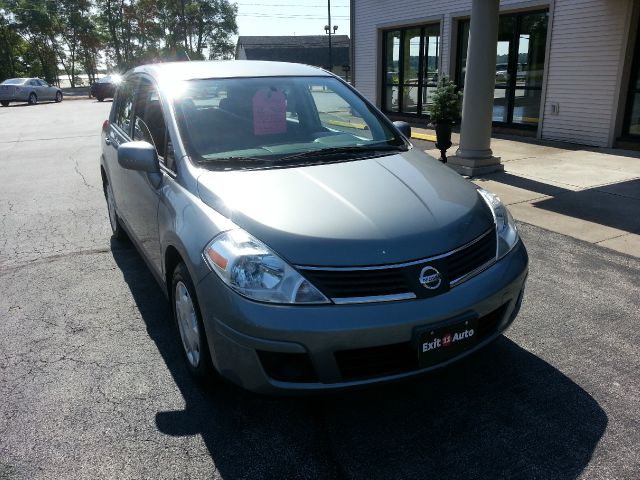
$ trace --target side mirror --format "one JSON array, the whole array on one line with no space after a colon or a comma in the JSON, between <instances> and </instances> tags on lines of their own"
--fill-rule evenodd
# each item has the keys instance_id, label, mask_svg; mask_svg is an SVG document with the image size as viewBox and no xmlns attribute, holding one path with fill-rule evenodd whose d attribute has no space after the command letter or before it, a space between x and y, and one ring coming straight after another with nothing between
<instances>
[{"instance_id":1,"label":"side mirror","mask_svg":"<svg viewBox=\"0 0 640 480\"><path fill-rule=\"evenodd\" d=\"M160 172L158 155L154 146L147 142L141 141L133 141L121 144L118 148L118 162L123 168L131 170L141 171L149 173L158 173Z\"/></svg>"},{"instance_id":2,"label":"side mirror","mask_svg":"<svg viewBox=\"0 0 640 480\"><path fill-rule=\"evenodd\" d=\"M393 124L407 139L411 139L411 127L409 123L402 121L394 121Z\"/></svg>"}]
</instances>

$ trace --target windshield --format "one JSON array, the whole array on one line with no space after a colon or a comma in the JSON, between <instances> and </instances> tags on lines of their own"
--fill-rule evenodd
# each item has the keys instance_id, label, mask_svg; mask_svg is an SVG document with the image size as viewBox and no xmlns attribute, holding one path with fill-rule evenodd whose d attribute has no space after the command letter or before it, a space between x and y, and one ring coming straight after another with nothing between
<instances>
[{"instance_id":1,"label":"windshield","mask_svg":"<svg viewBox=\"0 0 640 480\"><path fill-rule=\"evenodd\" d=\"M114 74L112 75L108 75L98 80L97 83L109 83L118 84L122 81L122 77L118 74Z\"/></svg>"},{"instance_id":2,"label":"windshield","mask_svg":"<svg viewBox=\"0 0 640 480\"><path fill-rule=\"evenodd\" d=\"M407 149L406 143L382 118L343 83L332 77L267 77L196 80L185 82L174 101L180 130L189 154L194 161L213 165L231 161L242 162L244 167L272 162L291 160L310 162L337 161L331 155L341 156L340 161L362 156L363 152L378 153L389 150Z\"/></svg>"},{"instance_id":3,"label":"windshield","mask_svg":"<svg viewBox=\"0 0 640 480\"><path fill-rule=\"evenodd\" d=\"M15 78L11 79L8 79L2 82L3 85L20 85L24 83L27 79L25 78Z\"/></svg>"}]
</instances>

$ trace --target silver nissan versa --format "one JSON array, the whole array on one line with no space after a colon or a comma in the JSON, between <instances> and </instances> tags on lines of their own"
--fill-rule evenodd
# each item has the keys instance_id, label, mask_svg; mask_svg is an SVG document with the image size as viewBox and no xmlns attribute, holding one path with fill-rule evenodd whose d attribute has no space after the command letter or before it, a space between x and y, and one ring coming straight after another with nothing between
<instances>
[{"instance_id":1,"label":"silver nissan versa","mask_svg":"<svg viewBox=\"0 0 640 480\"><path fill-rule=\"evenodd\" d=\"M478 188L411 145L408 124L393 124L347 83L321 69L296 64L246 61L153 64L129 71L120 85L108 120L103 124L101 170L110 221L115 238L131 238L168 296L187 364L196 377L207 378L219 375L247 389L265 393L335 390L404 378L447 365L487 345L508 327L520 309L528 266L528 256L509 212L496 195Z\"/></svg>"}]
</instances>

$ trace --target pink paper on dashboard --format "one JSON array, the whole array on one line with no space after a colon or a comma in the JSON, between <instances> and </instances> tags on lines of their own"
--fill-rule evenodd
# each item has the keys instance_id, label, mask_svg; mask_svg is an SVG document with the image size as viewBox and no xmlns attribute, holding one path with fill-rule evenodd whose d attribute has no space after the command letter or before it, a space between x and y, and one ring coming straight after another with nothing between
<instances>
[{"instance_id":1,"label":"pink paper on dashboard","mask_svg":"<svg viewBox=\"0 0 640 480\"><path fill-rule=\"evenodd\" d=\"M286 122L286 98L284 94L281 90L263 88L257 91L252 100L253 106L253 113L254 135L266 135L286 133L287 129Z\"/></svg>"}]
</instances>

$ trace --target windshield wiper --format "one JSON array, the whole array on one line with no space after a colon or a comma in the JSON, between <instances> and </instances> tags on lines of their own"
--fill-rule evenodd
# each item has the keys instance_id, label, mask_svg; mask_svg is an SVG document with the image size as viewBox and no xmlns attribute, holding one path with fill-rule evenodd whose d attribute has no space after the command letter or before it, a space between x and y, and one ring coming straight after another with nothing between
<instances>
[{"instance_id":1,"label":"windshield wiper","mask_svg":"<svg viewBox=\"0 0 640 480\"><path fill-rule=\"evenodd\" d=\"M307 151L285 156L274 160L274 163L278 163L287 162L300 159L315 157L320 157L344 154L370 152L404 151L406 150L400 145L386 145L361 145L323 148L321 149Z\"/></svg>"}]
</instances>

